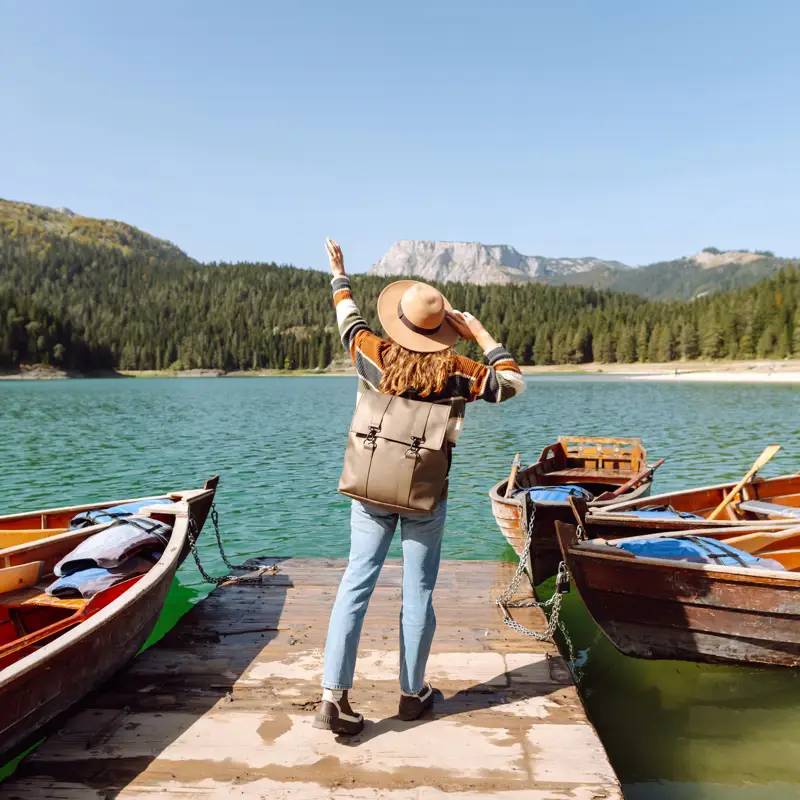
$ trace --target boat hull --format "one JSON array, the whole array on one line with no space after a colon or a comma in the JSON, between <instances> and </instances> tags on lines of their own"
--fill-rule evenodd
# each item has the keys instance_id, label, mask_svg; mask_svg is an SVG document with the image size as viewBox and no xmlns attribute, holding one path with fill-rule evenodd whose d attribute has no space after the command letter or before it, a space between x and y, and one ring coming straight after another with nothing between
<instances>
[{"instance_id":1,"label":"boat hull","mask_svg":"<svg viewBox=\"0 0 800 800\"><path fill-rule=\"evenodd\" d=\"M557 573L561 557L555 526L557 522L570 523L576 518L567 502L551 502L543 503L525 502L525 496L505 499L500 493L505 491L505 481L495 487L490 494L493 513L503 535L519 557L523 557L529 522L529 513L533 513L529 570L534 584L538 584ZM652 482L647 481L626 495L631 499L644 498L651 492ZM594 502L589 504L589 509L601 509L610 503Z\"/></svg>"},{"instance_id":2,"label":"boat hull","mask_svg":"<svg viewBox=\"0 0 800 800\"><path fill-rule=\"evenodd\" d=\"M186 511L176 517L170 542L158 563L132 587L94 616L0 672L0 754L7 759L34 743L47 732L48 727L88 694L99 687L136 655L156 625L178 567L189 551L188 532L190 514L195 519L199 534L212 505L216 486L216 478L206 484L206 489L185 493ZM32 546L44 553L45 564L55 556L50 552L60 544L57 536ZM12 562L26 557L23 548L13 548L18 552L4 560Z\"/></svg>"},{"instance_id":3,"label":"boat hull","mask_svg":"<svg viewBox=\"0 0 800 800\"><path fill-rule=\"evenodd\" d=\"M60 717L88 694L99 687L134 657L154 628L160 614L178 565L177 559L173 567L146 596L140 597L115 619L113 624L94 631L77 645L69 647L53 656L42 669L33 670L0 688L0 752L4 758L9 758L36 742L45 732L49 724Z\"/></svg>"},{"instance_id":4,"label":"boat hull","mask_svg":"<svg viewBox=\"0 0 800 800\"><path fill-rule=\"evenodd\" d=\"M800 667L800 576L790 573L678 563L593 552L577 543L576 526L562 523L556 526L562 552L573 582L590 614L609 640L622 654L645 659L674 659L706 663L760 665Z\"/></svg>"}]
</instances>

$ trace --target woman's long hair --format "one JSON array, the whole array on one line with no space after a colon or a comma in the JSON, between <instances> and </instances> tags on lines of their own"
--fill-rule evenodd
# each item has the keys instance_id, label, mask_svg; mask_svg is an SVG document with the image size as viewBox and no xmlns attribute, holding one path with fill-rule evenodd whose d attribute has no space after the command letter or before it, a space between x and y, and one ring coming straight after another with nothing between
<instances>
[{"instance_id":1,"label":"woman's long hair","mask_svg":"<svg viewBox=\"0 0 800 800\"><path fill-rule=\"evenodd\" d=\"M412 392L420 397L425 397L442 392L448 379L454 369L454 351L450 348L432 353L422 353L411 351L390 340L390 346L383 358L384 368L379 391L386 394L399 395Z\"/></svg>"}]
</instances>

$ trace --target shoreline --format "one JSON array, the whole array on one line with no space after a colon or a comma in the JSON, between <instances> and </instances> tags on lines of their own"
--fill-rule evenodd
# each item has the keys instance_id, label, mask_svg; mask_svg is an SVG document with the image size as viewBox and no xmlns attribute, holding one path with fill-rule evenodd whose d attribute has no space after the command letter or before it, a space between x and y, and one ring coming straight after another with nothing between
<instances>
[{"instance_id":1,"label":"shoreline","mask_svg":"<svg viewBox=\"0 0 800 800\"><path fill-rule=\"evenodd\" d=\"M787 360L717 361L689 361L658 363L609 364L597 363L567 365L521 366L522 374L533 376L589 376L631 381L690 382L773 383L800 384L800 359ZM230 372L208 369L180 370L124 370L82 374L41 365L23 366L20 370L0 373L0 381L52 380L106 378L124 379L181 378L317 377L355 376L355 369L313 370L278 370L268 369Z\"/></svg>"},{"instance_id":2,"label":"shoreline","mask_svg":"<svg viewBox=\"0 0 800 800\"><path fill-rule=\"evenodd\" d=\"M525 375L573 375L604 376L634 381L769 383L800 383L800 359L786 360L719 361L682 361L658 363L609 364L593 363L570 365L524 366L520 368Z\"/></svg>"}]
</instances>

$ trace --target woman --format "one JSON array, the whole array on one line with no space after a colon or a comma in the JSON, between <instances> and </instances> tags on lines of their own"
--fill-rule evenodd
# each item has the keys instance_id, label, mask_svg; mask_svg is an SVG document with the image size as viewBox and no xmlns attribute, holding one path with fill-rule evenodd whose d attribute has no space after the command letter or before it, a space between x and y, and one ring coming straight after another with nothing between
<instances>
[{"instance_id":1,"label":"woman","mask_svg":"<svg viewBox=\"0 0 800 800\"><path fill-rule=\"evenodd\" d=\"M437 289L416 281L398 281L385 288L378 301L378 315L390 338L387 342L371 332L353 301L340 246L329 238L326 245L333 277L332 286L340 335L356 366L359 396L366 391L377 391L451 406L447 440L454 446L463 425L465 403L480 399L499 403L521 394L525 386L517 363L472 315L455 311ZM397 525L400 519L404 568L400 622L400 695L398 716L405 721L415 720L434 704L434 690L423 680L436 624L432 596L438 573L447 503L443 498L431 514L398 514L352 500L350 560L339 587L331 617L325 651L322 704L313 725L342 734L354 734L363 730L363 717L352 710L347 696L352 685L363 619ZM453 352L452 347L460 338L475 340L487 355L488 367Z\"/></svg>"}]
</instances>

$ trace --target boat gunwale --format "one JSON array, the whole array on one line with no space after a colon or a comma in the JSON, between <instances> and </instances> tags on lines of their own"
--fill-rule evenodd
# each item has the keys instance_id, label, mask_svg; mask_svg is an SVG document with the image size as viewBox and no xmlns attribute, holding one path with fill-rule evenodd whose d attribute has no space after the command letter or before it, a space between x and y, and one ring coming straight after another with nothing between
<instances>
[{"instance_id":1,"label":"boat gunwale","mask_svg":"<svg viewBox=\"0 0 800 800\"><path fill-rule=\"evenodd\" d=\"M0 525L5 521L16 521L21 519L52 515L63 513L106 509L121 505L137 502L170 499L180 492L174 492L158 495L151 495L121 500L98 502L72 506L56 507L40 510L30 511L4 515L0 515Z\"/></svg>"},{"instance_id":2,"label":"boat gunwale","mask_svg":"<svg viewBox=\"0 0 800 800\"><path fill-rule=\"evenodd\" d=\"M687 497L693 494L703 492L716 492L727 493L737 485L735 480L722 483L665 492L649 496L646 502L656 504L660 500L664 500L671 497ZM768 483L774 483L780 480L796 479L800 488L800 473L789 473L770 477L757 476L745 485L758 487ZM627 506L638 504L638 500L625 499L603 508L599 513L605 516L615 515L622 511L633 511ZM754 522L746 520L737 520L717 519L706 522L720 523L721 527L732 525L736 522ZM776 520L764 520L774 524ZM631 519L631 516L624 519Z\"/></svg>"},{"instance_id":3,"label":"boat gunwale","mask_svg":"<svg viewBox=\"0 0 800 800\"><path fill-rule=\"evenodd\" d=\"M669 559L661 559L630 554L622 555L611 551L620 549L613 544L601 543L596 540L568 544L565 556L570 554L579 559L593 559L623 563L629 566L653 567L664 571L687 570L691 572L704 573L728 577L735 583L763 583L763 581L753 581L748 578L768 578L771 584L784 585L793 589L795 584L800 584L800 571L783 571L755 568L696 563ZM681 531L680 535L697 535L706 531ZM633 539L652 538L661 534L629 538ZM609 552L601 552L599 548L608 548ZM741 529L736 529L736 534L741 534ZM755 532L763 532L764 528L760 528Z\"/></svg>"}]
</instances>

